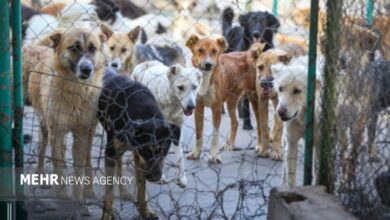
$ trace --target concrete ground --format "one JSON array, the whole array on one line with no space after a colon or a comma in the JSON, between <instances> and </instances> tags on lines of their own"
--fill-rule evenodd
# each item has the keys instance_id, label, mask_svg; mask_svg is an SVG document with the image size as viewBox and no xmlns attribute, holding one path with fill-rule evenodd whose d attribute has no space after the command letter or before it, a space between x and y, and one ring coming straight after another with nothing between
<instances>
[{"instance_id":1,"label":"concrete ground","mask_svg":"<svg viewBox=\"0 0 390 220\"><path fill-rule=\"evenodd\" d=\"M271 187L280 185L282 172L282 162L257 157L254 151L256 140L255 130L243 131L240 124L234 152L221 152L222 165L209 165L207 161L212 129L210 108L206 110L204 137L205 141L203 153L199 161L185 160L185 168L187 173L188 183L187 187L183 189L176 185L176 174L177 169L174 164L174 156L173 152L168 155L165 169L165 173L168 183L163 185L148 183L147 188L150 207L158 213L161 219L196 218L220 218L225 217L242 219L247 218L266 219L268 197ZM25 146L27 169L34 171L36 164L36 154L39 128L37 118L30 108L26 108L25 134L33 134L33 143ZM103 159L105 142L100 130L98 130L93 147L93 167L96 168L94 175L99 176L103 175L104 160ZM121 201L116 193L115 208L120 219L136 218L138 213L133 202ZM185 152L189 152L195 144L195 133L193 116L186 118L182 136ZM96 199L87 201L91 204L92 216L81 219L99 219L101 215L101 203L104 193L104 186L94 186ZM225 142L230 126L229 118L226 114L222 117L220 141L220 146ZM127 164L124 169L127 176L132 176L131 154L127 153L124 158ZM71 138L68 137L67 160L71 168ZM302 151L299 158L298 181L302 180L302 157ZM135 184L130 184L129 189L134 196ZM46 160L46 167L51 167L51 160ZM50 148L46 154L50 159Z\"/></svg>"}]
</instances>

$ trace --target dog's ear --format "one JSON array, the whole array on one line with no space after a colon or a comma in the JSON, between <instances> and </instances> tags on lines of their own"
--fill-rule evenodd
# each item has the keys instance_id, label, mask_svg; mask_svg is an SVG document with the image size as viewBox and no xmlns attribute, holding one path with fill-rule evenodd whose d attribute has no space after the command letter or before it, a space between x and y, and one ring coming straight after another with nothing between
<instances>
[{"instance_id":1,"label":"dog's ear","mask_svg":"<svg viewBox=\"0 0 390 220\"><path fill-rule=\"evenodd\" d=\"M196 45L200 39L197 35L193 34L194 35L191 35L189 39L186 42L186 47L190 48L189 49L193 50L194 45Z\"/></svg>"},{"instance_id":2,"label":"dog's ear","mask_svg":"<svg viewBox=\"0 0 390 220\"><path fill-rule=\"evenodd\" d=\"M129 39L134 43L138 40L141 30L141 27L140 26L136 26L133 30L131 30L128 34Z\"/></svg>"},{"instance_id":3,"label":"dog's ear","mask_svg":"<svg viewBox=\"0 0 390 220\"><path fill-rule=\"evenodd\" d=\"M267 26L273 29L274 32L278 32L277 31L280 26L280 24L278 20L274 15L267 12L266 11L267 15Z\"/></svg>"},{"instance_id":4,"label":"dog's ear","mask_svg":"<svg viewBox=\"0 0 390 220\"><path fill-rule=\"evenodd\" d=\"M381 35L379 31L377 30L371 30L367 29L363 31L362 37L363 41L362 44L363 49L368 51L373 52L377 49L380 43L381 39Z\"/></svg>"},{"instance_id":5,"label":"dog's ear","mask_svg":"<svg viewBox=\"0 0 390 220\"><path fill-rule=\"evenodd\" d=\"M49 37L52 42L52 43L51 47L55 49L56 49L59 44L61 40L62 34L58 32L57 32L53 34Z\"/></svg>"},{"instance_id":6,"label":"dog's ear","mask_svg":"<svg viewBox=\"0 0 390 220\"><path fill-rule=\"evenodd\" d=\"M290 63L288 62L290 62L292 58L291 54L282 54L284 55L279 55L278 57L279 61L286 65Z\"/></svg>"},{"instance_id":7,"label":"dog's ear","mask_svg":"<svg viewBox=\"0 0 390 220\"><path fill-rule=\"evenodd\" d=\"M100 36L101 41L104 42L109 39L112 35L113 33L111 29L106 26L102 24L101 26L100 24L101 31L102 29L102 34Z\"/></svg>"},{"instance_id":8,"label":"dog's ear","mask_svg":"<svg viewBox=\"0 0 390 220\"><path fill-rule=\"evenodd\" d=\"M249 15L247 14L242 14L241 16L240 14L238 21L239 19L239 23L241 26L245 26L247 23L247 22Z\"/></svg>"},{"instance_id":9,"label":"dog's ear","mask_svg":"<svg viewBox=\"0 0 390 220\"><path fill-rule=\"evenodd\" d=\"M178 125L171 123L169 124L170 128L170 137L174 145L179 145L180 138L181 136L181 129Z\"/></svg>"},{"instance_id":10,"label":"dog's ear","mask_svg":"<svg viewBox=\"0 0 390 220\"><path fill-rule=\"evenodd\" d=\"M181 65L177 65L179 64L175 65L174 65L169 68L168 75L168 79L171 81L182 71L182 69Z\"/></svg>"},{"instance_id":11,"label":"dog's ear","mask_svg":"<svg viewBox=\"0 0 390 220\"><path fill-rule=\"evenodd\" d=\"M250 47L249 52L251 62L255 62L260 56L264 49L266 45L265 43L255 43Z\"/></svg>"},{"instance_id":12,"label":"dog's ear","mask_svg":"<svg viewBox=\"0 0 390 220\"><path fill-rule=\"evenodd\" d=\"M251 62L255 62L259 57L261 53L262 49L260 52L257 48L254 48L250 49L249 53Z\"/></svg>"},{"instance_id":13,"label":"dog's ear","mask_svg":"<svg viewBox=\"0 0 390 220\"><path fill-rule=\"evenodd\" d=\"M228 44L224 37L221 37L216 39L217 43L221 50L221 51L225 51L227 49L228 45Z\"/></svg>"}]
</instances>

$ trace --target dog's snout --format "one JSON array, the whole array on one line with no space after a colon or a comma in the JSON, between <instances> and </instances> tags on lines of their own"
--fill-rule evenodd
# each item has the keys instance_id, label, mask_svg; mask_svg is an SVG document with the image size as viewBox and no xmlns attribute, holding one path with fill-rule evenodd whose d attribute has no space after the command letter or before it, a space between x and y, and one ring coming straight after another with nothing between
<instances>
[{"instance_id":1,"label":"dog's snout","mask_svg":"<svg viewBox=\"0 0 390 220\"><path fill-rule=\"evenodd\" d=\"M194 110L195 109L195 105L192 103L191 103L187 105L187 109L190 110Z\"/></svg>"},{"instance_id":2,"label":"dog's snout","mask_svg":"<svg viewBox=\"0 0 390 220\"><path fill-rule=\"evenodd\" d=\"M212 67L212 63L210 62L206 62L205 65L206 70L207 69L211 69Z\"/></svg>"},{"instance_id":3,"label":"dog's snout","mask_svg":"<svg viewBox=\"0 0 390 220\"><path fill-rule=\"evenodd\" d=\"M256 38L260 38L261 36L260 32L259 31L255 31L254 33L253 31L253 37Z\"/></svg>"},{"instance_id":4,"label":"dog's snout","mask_svg":"<svg viewBox=\"0 0 390 220\"><path fill-rule=\"evenodd\" d=\"M277 110L278 115L282 118L286 118L287 114L287 109L283 107L279 107Z\"/></svg>"},{"instance_id":5,"label":"dog's snout","mask_svg":"<svg viewBox=\"0 0 390 220\"><path fill-rule=\"evenodd\" d=\"M271 80L266 79L262 79L260 82L260 86L263 88L273 88L273 81Z\"/></svg>"},{"instance_id":6,"label":"dog's snout","mask_svg":"<svg viewBox=\"0 0 390 220\"><path fill-rule=\"evenodd\" d=\"M120 67L119 66L118 63L114 62L112 64L111 62L111 67L116 68Z\"/></svg>"},{"instance_id":7,"label":"dog's snout","mask_svg":"<svg viewBox=\"0 0 390 220\"><path fill-rule=\"evenodd\" d=\"M82 75L86 76L90 76L92 72L93 68L93 66L91 64L87 63L85 64L80 65L80 71L82 74Z\"/></svg>"}]
</instances>

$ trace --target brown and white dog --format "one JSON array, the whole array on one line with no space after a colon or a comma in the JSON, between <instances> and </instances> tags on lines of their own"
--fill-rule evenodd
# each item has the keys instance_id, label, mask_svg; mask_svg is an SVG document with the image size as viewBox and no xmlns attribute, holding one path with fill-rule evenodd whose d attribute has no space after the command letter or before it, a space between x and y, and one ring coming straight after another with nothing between
<instances>
[{"instance_id":1,"label":"brown and white dog","mask_svg":"<svg viewBox=\"0 0 390 220\"><path fill-rule=\"evenodd\" d=\"M223 84L222 78L220 72L220 68L219 57L227 47L227 41L222 37L215 39L208 38L200 39L197 35L193 35L187 40L186 45L193 52L192 62L194 67L201 70L204 78L202 84L208 84L201 86L205 88L208 87L208 89L204 95L198 95L195 111L196 139L196 146L194 150L187 155L187 159L199 160L203 145L203 138L204 108L207 106L212 108L213 128L211 148L211 158L209 161L212 163L220 163L218 140L219 138L219 130L221 119L221 111L223 102L220 98Z\"/></svg>"},{"instance_id":2,"label":"brown and white dog","mask_svg":"<svg viewBox=\"0 0 390 220\"><path fill-rule=\"evenodd\" d=\"M107 38L105 34L87 29L74 28L62 33L60 29L50 36L53 48L39 46L24 48L25 54L23 58L25 88L28 88L29 97L40 118L41 136L39 147L39 156L37 172L44 172L44 160L47 143L52 146L52 160L54 167L54 172L60 176L64 174L66 163L65 153L66 149L65 135L71 131L73 138L73 146L74 176L92 176L91 163L91 148L97 122L97 102L105 66L105 58L102 54L103 44ZM84 196L90 198L93 194L92 183L84 188ZM81 186L75 184L73 194L76 199L81 199ZM66 196L62 185L56 194L61 197Z\"/></svg>"},{"instance_id":3,"label":"brown and white dog","mask_svg":"<svg viewBox=\"0 0 390 220\"><path fill-rule=\"evenodd\" d=\"M209 81L208 90L204 95L198 95L197 104L195 111L195 115L197 144L195 149L187 155L187 159L199 159L202 148L203 114L204 106L208 106L212 108L214 129L211 150L211 158L210 162L220 163L218 140L219 128L221 117L221 109L222 105L226 100L231 123L231 128L229 137L226 143L223 147L226 150L233 150L238 126L238 122L236 116L236 111L239 99L244 95L248 96L255 113L258 125L258 134L260 137L260 125L257 108L257 98L255 82L256 72L253 62L259 57L263 50L265 44L256 43L250 48L248 52L233 52L226 54L217 54L225 49L227 45L223 38L215 40L207 39L200 39L195 35L191 36L186 45L190 48L193 53L193 65L205 72L211 72Z\"/></svg>"}]
</instances>

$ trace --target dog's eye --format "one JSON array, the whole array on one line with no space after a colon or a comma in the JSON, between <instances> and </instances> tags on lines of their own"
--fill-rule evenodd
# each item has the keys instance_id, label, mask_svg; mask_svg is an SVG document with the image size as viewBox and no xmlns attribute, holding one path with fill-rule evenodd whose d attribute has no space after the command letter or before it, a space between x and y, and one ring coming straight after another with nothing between
<instances>
[{"instance_id":1,"label":"dog's eye","mask_svg":"<svg viewBox=\"0 0 390 220\"><path fill-rule=\"evenodd\" d=\"M124 53L128 50L126 48L121 48L121 53Z\"/></svg>"},{"instance_id":2,"label":"dog's eye","mask_svg":"<svg viewBox=\"0 0 390 220\"><path fill-rule=\"evenodd\" d=\"M179 86L177 87L180 91L184 91L184 86Z\"/></svg>"},{"instance_id":3,"label":"dog's eye","mask_svg":"<svg viewBox=\"0 0 390 220\"><path fill-rule=\"evenodd\" d=\"M258 68L259 71L263 71L264 69L264 65L259 65Z\"/></svg>"},{"instance_id":4,"label":"dog's eye","mask_svg":"<svg viewBox=\"0 0 390 220\"><path fill-rule=\"evenodd\" d=\"M204 53L204 49L200 48L199 47L198 51L200 54Z\"/></svg>"},{"instance_id":5,"label":"dog's eye","mask_svg":"<svg viewBox=\"0 0 390 220\"><path fill-rule=\"evenodd\" d=\"M214 47L211 51L211 54L214 55L218 52L217 51Z\"/></svg>"},{"instance_id":6,"label":"dog's eye","mask_svg":"<svg viewBox=\"0 0 390 220\"><path fill-rule=\"evenodd\" d=\"M299 89L296 88L293 90L293 94L296 95L300 94L302 91Z\"/></svg>"},{"instance_id":7,"label":"dog's eye","mask_svg":"<svg viewBox=\"0 0 390 220\"><path fill-rule=\"evenodd\" d=\"M196 85L192 85L192 90L196 90L197 88L197 86Z\"/></svg>"},{"instance_id":8,"label":"dog's eye","mask_svg":"<svg viewBox=\"0 0 390 220\"><path fill-rule=\"evenodd\" d=\"M284 88L283 87L279 87L279 92L283 92Z\"/></svg>"},{"instance_id":9,"label":"dog's eye","mask_svg":"<svg viewBox=\"0 0 390 220\"><path fill-rule=\"evenodd\" d=\"M90 53L94 53L96 51L96 47L95 46L91 44L88 49L88 50Z\"/></svg>"},{"instance_id":10,"label":"dog's eye","mask_svg":"<svg viewBox=\"0 0 390 220\"><path fill-rule=\"evenodd\" d=\"M112 51L116 50L115 49L115 46L111 46L110 49Z\"/></svg>"}]
</instances>

